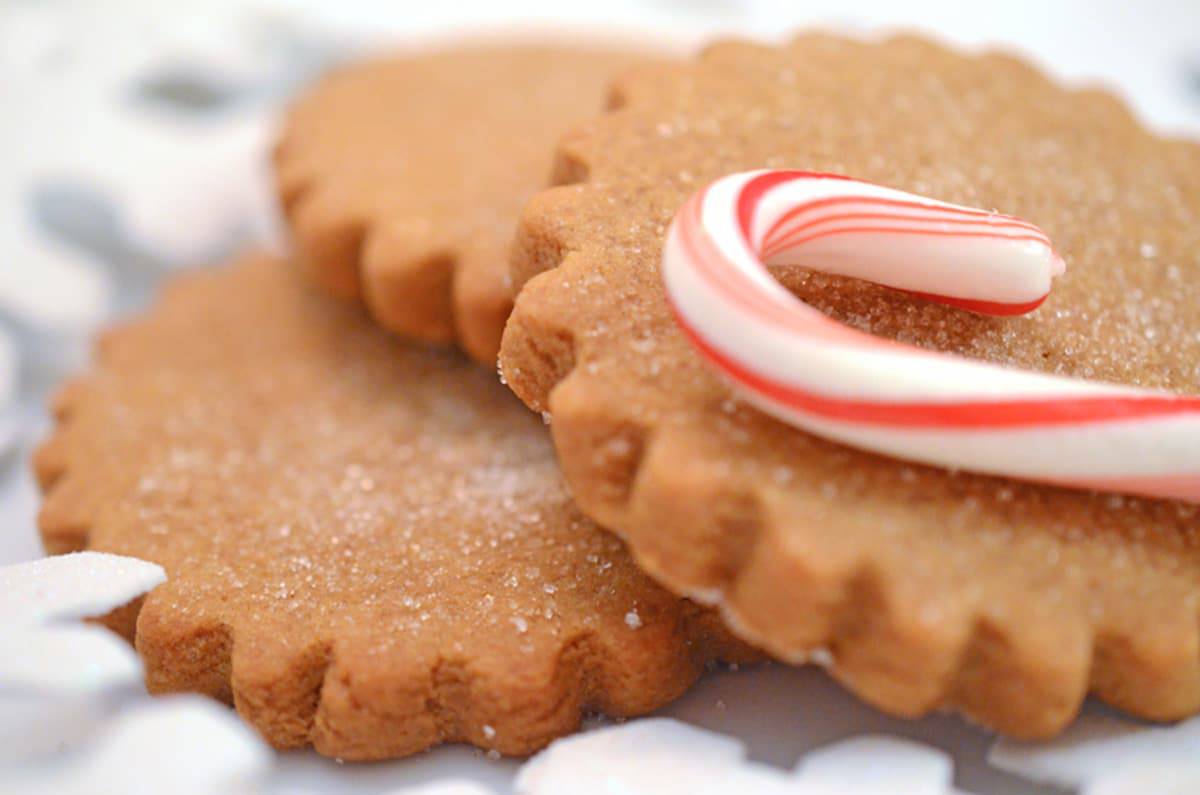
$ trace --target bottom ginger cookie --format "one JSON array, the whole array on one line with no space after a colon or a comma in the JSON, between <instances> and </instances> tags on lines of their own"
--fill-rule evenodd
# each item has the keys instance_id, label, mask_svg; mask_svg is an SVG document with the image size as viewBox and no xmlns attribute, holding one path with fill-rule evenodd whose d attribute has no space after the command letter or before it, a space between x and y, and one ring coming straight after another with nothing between
<instances>
[{"instance_id":1,"label":"bottom ginger cookie","mask_svg":"<svg viewBox=\"0 0 1200 795\"><path fill-rule=\"evenodd\" d=\"M148 315L103 337L94 373L64 389L55 406L58 429L37 454L36 468L46 496L40 520L45 546L54 553L87 548L143 558L164 565L169 579L146 598L136 618L135 640L151 692L198 691L230 703L278 748L312 744L320 753L358 760L404 756L441 742L464 741L509 754L527 754L576 727L586 710L627 716L649 711L680 695L711 660L745 658L749 652L726 635L713 615L656 587L632 563L620 543L579 514L563 486L545 427L488 373L455 354L408 347L374 328L361 313L299 289L284 262L254 255L229 266L181 277Z\"/></svg>"}]
</instances>

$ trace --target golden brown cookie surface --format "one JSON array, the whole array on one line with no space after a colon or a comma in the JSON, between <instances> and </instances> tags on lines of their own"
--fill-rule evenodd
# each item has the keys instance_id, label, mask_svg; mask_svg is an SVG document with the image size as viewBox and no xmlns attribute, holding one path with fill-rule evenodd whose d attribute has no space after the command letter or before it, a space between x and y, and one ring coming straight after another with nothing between
<instances>
[{"instance_id":1,"label":"golden brown cookie surface","mask_svg":"<svg viewBox=\"0 0 1200 795\"><path fill-rule=\"evenodd\" d=\"M737 401L692 351L667 311L657 265L666 225L688 194L726 173L755 168L796 168L837 172L940 199L1008 212L1042 226L1067 258L1068 270L1043 308L1025 318L997 319L972 315L861 283L795 271L777 274L803 300L856 327L918 345L1031 369L1200 393L1200 146L1151 137L1107 94L1065 91L1009 56L966 57L911 38L874 45L810 36L780 50L736 43L715 46L693 63L632 72L616 86L620 109L575 128L559 147L556 187L534 198L523 214L512 265L520 292L500 353L505 379L530 406L550 412L559 461L582 509L626 538L640 564L678 592L721 601L737 627L771 651L794 660L820 649L836 675L869 701L906 716L951 705L1008 734L1042 737L1061 729L1089 690L1137 715L1166 720L1200 711L1200 513L1196 506L1067 491L908 465L830 444L778 423Z\"/></svg>"},{"instance_id":2,"label":"golden brown cookie surface","mask_svg":"<svg viewBox=\"0 0 1200 795\"><path fill-rule=\"evenodd\" d=\"M569 124L600 111L612 75L640 58L629 52L519 44L463 46L441 52L363 62L337 70L313 88L291 111L276 153L278 191L305 271L317 282L338 295L362 298L380 324L409 338L435 342L457 341L473 358L494 366L503 326L512 305L506 258L520 207L548 178L555 141Z\"/></svg>"},{"instance_id":3,"label":"golden brown cookie surface","mask_svg":"<svg viewBox=\"0 0 1200 795\"><path fill-rule=\"evenodd\" d=\"M147 597L136 622L136 641L152 692L200 691L230 702L277 747L313 744L321 753L358 760L407 755L441 741L464 741L514 754L530 752L577 725L582 709L637 715L676 697L717 654L741 655L710 614L664 592L631 564L619 541L582 517L565 492L544 426L488 373L457 354L420 350L391 339L353 309L299 289L286 263L253 256L229 267L183 276L149 315L106 336L95 372L65 391L57 406L59 429L38 454L38 472L48 492L40 523L49 551L94 548L153 560L165 566L170 580Z\"/></svg>"}]
</instances>

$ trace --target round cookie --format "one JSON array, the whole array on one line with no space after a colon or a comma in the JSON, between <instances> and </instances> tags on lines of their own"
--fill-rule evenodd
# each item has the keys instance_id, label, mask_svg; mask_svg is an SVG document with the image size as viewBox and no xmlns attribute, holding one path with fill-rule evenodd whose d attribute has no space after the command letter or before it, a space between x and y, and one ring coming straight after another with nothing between
<instances>
[{"instance_id":1,"label":"round cookie","mask_svg":"<svg viewBox=\"0 0 1200 795\"><path fill-rule=\"evenodd\" d=\"M146 317L103 337L95 372L64 390L56 406L58 429L37 455L37 470L47 494L39 523L49 552L89 548L152 560L165 567L169 579L136 608L112 619L136 640L151 692L198 691L232 703L274 746L312 745L322 753L352 760L409 755L442 741L464 741L509 754L527 754L577 726L584 710L633 716L676 698L716 657L745 655L712 614L662 591L632 564L619 541L580 515L563 487L546 430L491 374L457 354L416 349L390 338L355 310L301 289L287 263L249 256L228 267L181 277Z\"/></svg>"},{"instance_id":2,"label":"round cookie","mask_svg":"<svg viewBox=\"0 0 1200 795\"><path fill-rule=\"evenodd\" d=\"M457 342L474 358L493 367L512 299L506 258L521 205L548 179L555 141L568 125L602 109L606 87L614 73L641 59L631 52L515 44L466 46L433 53L361 62L333 72L296 103L286 122L275 156L278 193L293 235L297 259L312 279L337 295L363 300L380 324L409 338L432 342Z\"/></svg>"},{"instance_id":3,"label":"round cookie","mask_svg":"<svg viewBox=\"0 0 1200 795\"><path fill-rule=\"evenodd\" d=\"M1197 394L1200 387L1200 150L1195 143L1160 139L1144 131L1118 101L1100 91L1065 91L1011 56L968 57L910 37L872 44L813 35L779 49L734 42L713 46L691 64L634 70L616 84L614 111L575 128L559 146L555 187L534 198L523 212L513 256L514 282L523 286L504 336L500 362L507 382L532 408L550 413L557 452L572 493L585 512L626 539L638 563L677 592L722 605L735 630L785 659L820 661L863 698L901 716L952 706L995 729L1021 737L1051 736L1071 719L1088 691L1141 717L1169 720L1200 711L1200 508L1195 505L1066 490L907 464L831 444L782 424L737 400L681 335L664 299L658 264L668 223L690 193L726 174L760 167L837 172L933 198L1010 213L1044 228L1069 265L1044 307L1026 317L1001 319L971 314L864 283L790 268L776 274L801 299L843 322L883 337L1017 367Z\"/></svg>"}]
</instances>

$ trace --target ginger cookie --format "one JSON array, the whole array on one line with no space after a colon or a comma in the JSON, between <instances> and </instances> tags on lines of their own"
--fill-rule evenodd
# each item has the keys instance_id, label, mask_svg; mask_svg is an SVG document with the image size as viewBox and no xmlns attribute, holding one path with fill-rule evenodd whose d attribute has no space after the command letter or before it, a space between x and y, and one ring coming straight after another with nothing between
<instances>
[{"instance_id":1,"label":"ginger cookie","mask_svg":"<svg viewBox=\"0 0 1200 795\"><path fill-rule=\"evenodd\" d=\"M638 564L678 593L721 605L735 630L784 659L817 661L867 701L899 716L952 707L1002 732L1027 738L1050 736L1067 724L1088 692L1141 717L1167 721L1200 711L1200 509L1196 504L972 474L861 451L800 430L742 399L673 317L664 288L665 236L691 195L727 175L759 168L829 172L985 211L986 219L946 219L945 231L1022 224L986 212L994 208L1038 226L1067 265L1040 309L998 318L794 264L771 272L789 291L770 306L799 299L821 311L806 318L814 329L881 340L1022 370L1197 395L1200 391L1200 145L1150 135L1112 96L1093 90L1068 91L1006 55L966 56L911 37L873 44L813 35L779 48L732 42L713 46L690 64L634 70L616 83L614 110L572 130L559 145L554 187L533 198L523 213L513 250L514 281L521 289L503 339L501 366L507 382L529 406L548 413L563 474L582 510L626 539ZM829 357L831 391L842 386L846 357ZM908 384L903 369L880 384L864 378L860 391ZM920 262L948 259L940 242ZM746 300L762 309L762 278ZM917 454L945 452L938 440ZM1012 447L1003 430L991 439Z\"/></svg>"},{"instance_id":2,"label":"ginger cookie","mask_svg":"<svg viewBox=\"0 0 1200 795\"><path fill-rule=\"evenodd\" d=\"M410 755L439 742L464 741L508 754L527 754L575 727L586 710L629 716L652 710L679 695L711 660L745 654L712 614L669 595L633 565L618 540L580 515L564 489L545 426L487 372L458 354L414 348L386 335L354 308L301 289L289 264L253 255L227 267L181 276L148 315L103 337L94 372L63 391L55 406L59 429L37 454L37 471L47 497L39 520L46 546L53 553L89 548L158 562L169 576L124 623L143 659L151 692L198 691L230 703L277 748L311 744L322 753L352 760Z\"/></svg>"},{"instance_id":3,"label":"ginger cookie","mask_svg":"<svg viewBox=\"0 0 1200 795\"><path fill-rule=\"evenodd\" d=\"M473 358L493 367L512 300L506 258L521 205L548 179L556 139L570 124L602 110L607 84L614 73L640 59L630 51L514 44L464 46L439 52L369 61L347 66L329 75L296 103L287 120L276 152L277 188L299 260L310 277L336 295L363 300L379 324L406 337L429 342L458 342Z\"/></svg>"}]
</instances>

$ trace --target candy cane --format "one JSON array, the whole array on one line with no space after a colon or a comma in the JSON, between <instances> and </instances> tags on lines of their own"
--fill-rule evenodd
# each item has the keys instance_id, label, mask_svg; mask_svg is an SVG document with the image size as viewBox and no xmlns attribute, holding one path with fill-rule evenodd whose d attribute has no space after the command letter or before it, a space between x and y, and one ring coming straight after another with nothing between
<instances>
[{"instance_id":1,"label":"candy cane","mask_svg":"<svg viewBox=\"0 0 1200 795\"><path fill-rule=\"evenodd\" d=\"M1041 305L1064 264L1038 227L1011 217L953 205L840 176L798 171L759 171L730 175L691 196L668 229L661 273L677 322L698 351L752 404L789 424L850 446L926 464L1069 486L1200 502L1200 397L1035 373L920 349L863 333L835 321L797 299L769 274L767 265L794 265L860 278L973 311L1001 315L1025 313Z\"/></svg>"}]
</instances>

